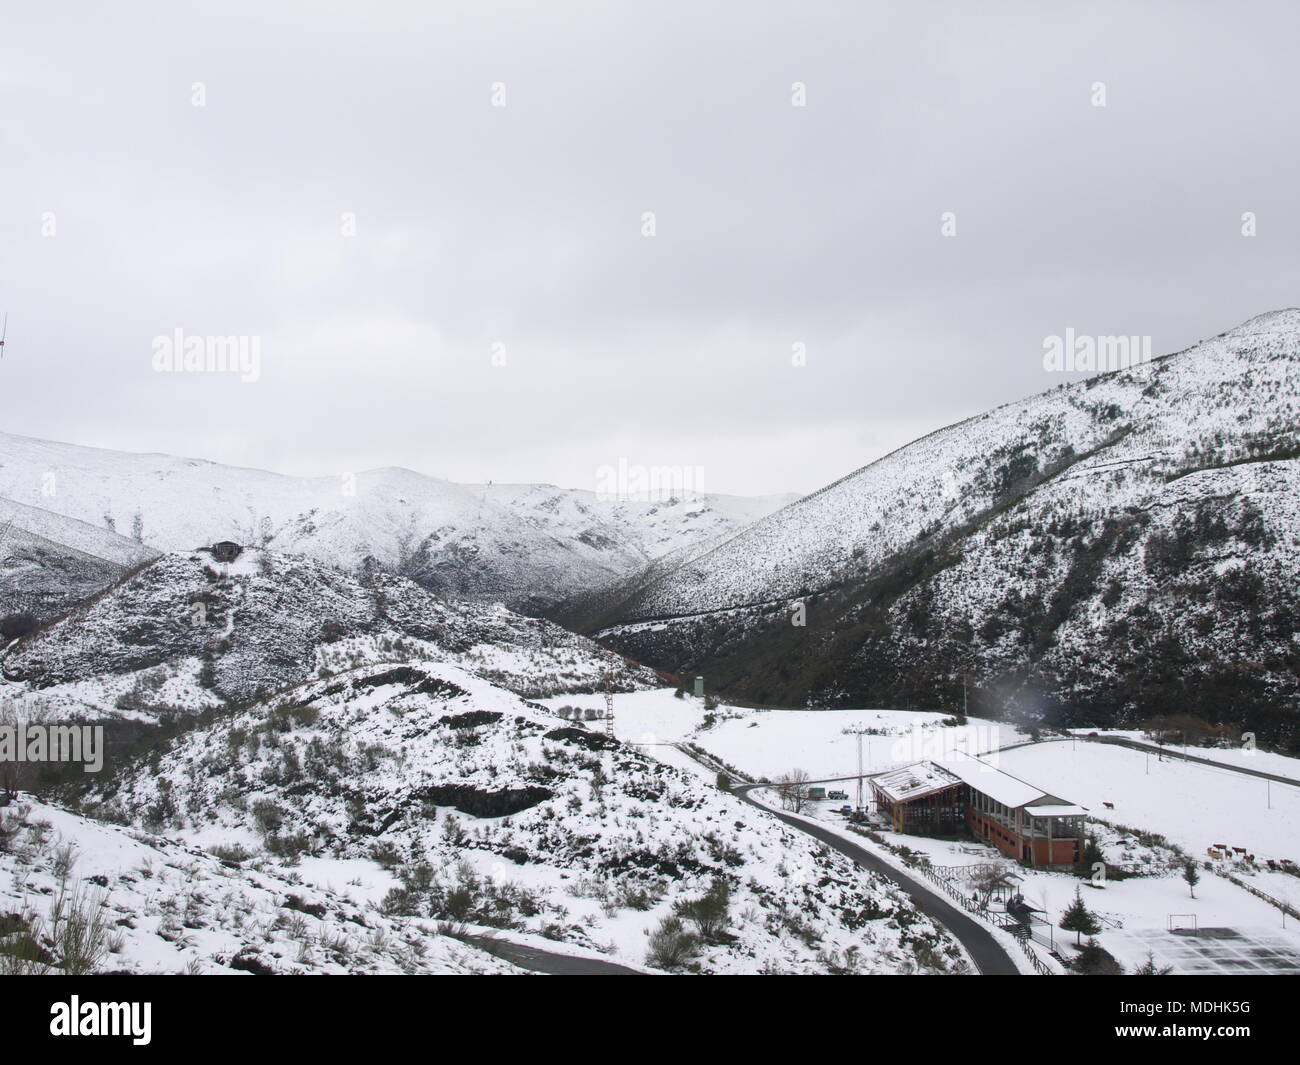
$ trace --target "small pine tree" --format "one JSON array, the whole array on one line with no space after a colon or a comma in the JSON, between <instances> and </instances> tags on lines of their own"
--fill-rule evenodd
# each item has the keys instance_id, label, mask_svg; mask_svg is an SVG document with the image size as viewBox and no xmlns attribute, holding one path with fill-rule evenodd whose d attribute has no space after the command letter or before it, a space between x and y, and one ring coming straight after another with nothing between
<instances>
[{"instance_id":1,"label":"small pine tree","mask_svg":"<svg viewBox=\"0 0 1300 1065\"><path fill-rule=\"evenodd\" d=\"M1154 960L1153 955L1149 950L1146 962L1134 971L1134 975L1169 975L1172 971L1172 966L1157 966Z\"/></svg>"},{"instance_id":2,"label":"small pine tree","mask_svg":"<svg viewBox=\"0 0 1300 1065\"><path fill-rule=\"evenodd\" d=\"M1124 970L1117 960L1098 944L1095 939L1090 938L1073 961L1072 966L1077 973L1091 975L1122 975Z\"/></svg>"},{"instance_id":3,"label":"small pine tree","mask_svg":"<svg viewBox=\"0 0 1300 1065\"><path fill-rule=\"evenodd\" d=\"M1101 931L1101 926L1096 916L1088 909L1081 896L1080 890L1076 887L1076 897L1061 917L1059 927L1064 930L1076 932L1076 945L1079 945L1080 934L1095 935Z\"/></svg>"},{"instance_id":4,"label":"small pine tree","mask_svg":"<svg viewBox=\"0 0 1300 1065\"><path fill-rule=\"evenodd\" d=\"M1193 861L1189 861L1184 865L1183 872L1183 878L1188 885L1191 897L1195 899L1195 888L1200 879L1199 871Z\"/></svg>"},{"instance_id":5,"label":"small pine tree","mask_svg":"<svg viewBox=\"0 0 1300 1065\"><path fill-rule=\"evenodd\" d=\"M1105 867L1104 855L1096 837L1090 834L1086 839L1081 858L1076 869L1077 874L1082 878L1089 879L1093 876L1099 864Z\"/></svg>"}]
</instances>

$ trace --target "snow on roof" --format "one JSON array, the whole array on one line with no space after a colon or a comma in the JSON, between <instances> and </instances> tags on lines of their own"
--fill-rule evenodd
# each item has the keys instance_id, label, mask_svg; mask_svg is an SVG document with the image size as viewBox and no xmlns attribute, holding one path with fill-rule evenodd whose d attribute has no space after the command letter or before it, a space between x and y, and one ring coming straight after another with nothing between
<instances>
[{"instance_id":1,"label":"snow on roof","mask_svg":"<svg viewBox=\"0 0 1300 1065\"><path fill-rule=\"evenodd\" d=\"M1049 804L1063 804L1059 798L1051 795L976 758L962 757L941 762L943 768L977 790L1005 806L1014 809L1047 799ZM1050 805L1035 807L1034 814L1041 816L1051 816L1043 811L1050 809Z\"/></svg>"},{"instance_id":2,"label":"snow on roof","mask_svg":"<svg viewBox=\"0 0 1300 1065\"><path fill-rule=\"evenodd\" d=\"M1025 811L1036 817L1082 816L1087 813L1083 807L1072 804L1050 804L1030 805Z\"/></svg>"},{"instance_id":3,"label":"snow on roof","mask_svg":"<svg viewBox=\"0 0 1300 1065\"><path fill-rule=\"evenodd\" d=\"M1043 791L977 758L962 755L940 761L920 761L871 777L873 785L895 802L907 802L945 789L956 783L964 783L1009 808L1027 807L1027 812L1037 817L1078 816L1086 813L1085 809Z\"/></svg>"},{"instance_id":4,"label":"snow on roof","mask_svg":"<svg viewBox=\"0 0 1300 1065\"><path fill-rule=\"evenodd\" d=\"M958 778L934 762L922 761L890 771L872 778L873 785L894 801L908 801L943 790L961 782Z\"/></svg>"}]
</instances>

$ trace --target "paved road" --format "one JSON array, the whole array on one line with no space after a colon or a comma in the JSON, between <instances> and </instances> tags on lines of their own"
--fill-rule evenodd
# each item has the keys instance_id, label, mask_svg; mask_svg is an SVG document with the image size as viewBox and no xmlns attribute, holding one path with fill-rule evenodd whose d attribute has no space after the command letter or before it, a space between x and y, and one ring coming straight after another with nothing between
<instances>
[{"instance_id":1,"label":"paved road","mask_svg":"<svg viewBox=\"0 0 1300 1065\"><path fill-rule=\"evenodd\" d=\"M612 962L589 958L572 956L548 951L492 936L466 935L464 941L530 971L552 975L646 975L637 970Z\"/></svg>"},{"instance_id":2,"label":"paved road","mask_svg":"<svg viewBox=\"0 0 1300 1065\"><path fill-rule=\"evenodd\" d=\"M891 866L864 848L845 839L825 827L771 809L755 801L747 793L754 788L768 785L739 785L732 790L738 797L793 827L810 835L853 860L858 866L880 874L897 884L920 910L948 929L964 946L982 975L1019 975L1019 971L1008 953L989 930L950 902L942 895Z\"/></svg>"}]
</instances>

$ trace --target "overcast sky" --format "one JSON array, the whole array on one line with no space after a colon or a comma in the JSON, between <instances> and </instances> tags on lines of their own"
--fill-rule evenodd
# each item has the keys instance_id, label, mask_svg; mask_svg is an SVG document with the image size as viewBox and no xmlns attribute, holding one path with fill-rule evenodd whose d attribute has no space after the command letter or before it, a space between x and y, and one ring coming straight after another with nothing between
<instances>
[{"instance_id":1,"label":"overcast sky","mask_svg":"<svg viewBox=\"0 0 1300 1065\"><path fill-rule=\"evenodd\" d=\"M0 311L9 311L8 347L0 369L0 428L25 435L314 474L397 464L458 481L541 481L592 489L597 467L617 463L703 467L706 489L742 493L813 490L928 430L1061 382L1042 366L1044 337L1065 332L1150 335L1156 354L1176 350L1263 311L1300 303L1300 76L1297 4L727 3L222 3L6 4L0 36ZM153 371L153 337L184 332L261 338L261 379ZM1259 235L1243 238L1241 216L1254 211ZM956 213L956 236L941 235L943 212ZM793 83L806 85L806 107L792 106ZM793 344L806 345L807 366L792 366Z\"/></svg>"}]
</instances>

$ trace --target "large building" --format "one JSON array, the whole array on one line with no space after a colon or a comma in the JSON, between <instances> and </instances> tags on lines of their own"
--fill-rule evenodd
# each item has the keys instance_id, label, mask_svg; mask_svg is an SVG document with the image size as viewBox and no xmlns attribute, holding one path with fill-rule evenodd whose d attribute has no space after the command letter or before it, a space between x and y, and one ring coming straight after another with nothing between
<instances>
[{"instance_id":1,"label":"large building","mask_svg":"<svg viewBox=\"0 0 1300 1065\"><path fill-rule=\"evenodd\" d=\"M913 834L938 836L959 834L963 828L1025 865L1053 868L1077 864L1083 857L1085 809L1041 790L976 758L956 758L947 760L917 762L870 778L876 810L890 821L896 831Z\"/></svg>"}]
</instances>

